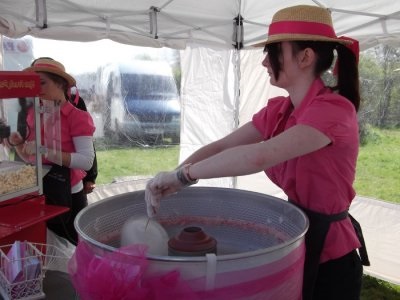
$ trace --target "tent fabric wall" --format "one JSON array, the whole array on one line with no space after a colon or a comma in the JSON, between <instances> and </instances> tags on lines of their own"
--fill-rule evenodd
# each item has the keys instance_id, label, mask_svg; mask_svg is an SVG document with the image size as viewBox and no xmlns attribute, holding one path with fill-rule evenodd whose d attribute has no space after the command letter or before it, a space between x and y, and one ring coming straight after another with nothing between
<instances>
[{"instance_id":1,"label":"tent fabric wall","mask_svg":"<svg viewBox=\"0 0 400 300\"><path fill-rule=\"evenodd\" d=\"M235 76L233 60L235 55L235 51L219 47L204 47L194 44L186 48L182 53L181 58L182 77L181 86L181 107L182 111L181 128L180 159L182 161L197 149L206 144L216 140L233 131L235 127L235 88ZM232 187L232 179L227 178L204 180L201 185Z\"/></svg>"},{"instance_id":2,"label":"tent fabric wall","mask_svg":"<svg viewBox=\"0 0 400 300\"><path fill-rule=\"evenodd\" d=\"M182 80L181 98L182 102L182 120L180 154L180 161L184 160L197 149L204 145L223 137L238 127L251 120L253 114L264 106L269 98L280 95L286 95L285 91L270 85L268 75L261 63L264 55L260 49L254 49L237 51L218 47L206 47L196 44L188 44L186 50L181 52ZM255 180L264 183L262 190L272 195L284 196L283 192L266 178L265 174L262 172L257 174L232 178L226 178L203 180L199 184L206 186L219 186L241 188L250 190L255 186L260 192L260 185L253 185ZM238 95L234 92L238 90Z\"/></svg>"},{"instance_id":3,"label":"tent fabric wall","mask_svg":"<svg viewBox=\"0 0 400 300\"><path fill-rule=\"evenodd\" d=\"M265 106L268 100L273 97L281 95L288 95L285 90L272 86L269 81L269 77L265 68L261 64L264 57L263 52L259 49L246 49L240 51L240 89L239 112L239 125L242 125L251 120L253 114ZM244 176L237 177L234 185L237 188L251 190L258 192L262 192L285 199L287 198L283 191L269 180L263 172L260 173Z\"/></svg>"},{"instance_id":4,"label":"tent fabric wall","mask_svg":"<svg viewBox=\"0 0 400 300\"><path fill-rule=\"evenodd\" d=\"M400 286L400 253L397 248L400 244L400 205L358 195L354 200L350 208L350 212L358 221L361 224L371 264L369 267L364 267L364 273L391 282Z\"/></svg>"}]
</instances>

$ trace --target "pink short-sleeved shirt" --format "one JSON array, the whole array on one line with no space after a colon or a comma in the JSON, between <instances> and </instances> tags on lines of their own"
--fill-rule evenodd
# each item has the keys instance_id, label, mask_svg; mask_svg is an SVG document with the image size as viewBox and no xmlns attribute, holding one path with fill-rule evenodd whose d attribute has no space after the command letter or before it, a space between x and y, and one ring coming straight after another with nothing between
<instances>
[{"instance_id":1,"label":"pink short-sleeved shirt","mask_svg":"<svg viewBox=\"0 0 400 300\"><path fill-rule=\"evenodd\" d=\"M73 137L86 136L93 136L95 128L92 118L88 112L80 110L67 101L61 108L60 112L61 122L61 151L71 153L76 151L73 141ZM78 169L71 169L71 187L72 187L85 177L86 173L84 170ZM30 109L27 117L27 123L30 128L34 128L34 118L33 109ZM28 140L32 140L35 138L33 134L29 136ZM43 164L51 164L51 162L44 159ZM42 140L44 131L42 127Z\"/></svg>"},{"instance_id":2,"label":"pink short-sleeved shirt","mask_svg":"<svg viewBox=\"0 0 400 300\"><path fill-rule=\"evenodd\" d=\"M330 138L331 144L314 152L295 158L265 170L266 175L285 192L289 198L301 206L320 213L329 214L335 214L348 209L355 195L353 187L359 143L358 125L356 112L352 103L343 97L325 87L321 79L316 79L298 108L293 110L289 97L278 97L269 100L266 106L253 116L253 124L260 132L266 140L297 124L308 125L320 131ZM340 257L359 247L360 244L349 218L344 220L332 223L326 238L320 261L323 262Z\"/></svg>"}]
</instances>

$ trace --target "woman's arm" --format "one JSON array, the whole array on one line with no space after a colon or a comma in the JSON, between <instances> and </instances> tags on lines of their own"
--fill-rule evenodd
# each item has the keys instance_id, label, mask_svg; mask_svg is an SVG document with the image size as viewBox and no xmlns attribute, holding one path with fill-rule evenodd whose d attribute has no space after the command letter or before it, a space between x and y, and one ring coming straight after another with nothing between
<instances>
[{"instance_id":1,"label":"woman's arm","mask_svg":"<svg viewBox=\"0 0 400 300\"><path fill-rule=\"evenodd\" d=\"M147 206L147 212L150 217L156 213L159 207L161 199L166 196L174 193L186 186L196 183L198 179L206 179L224 177L247 175L259 172L280 163L288 160L317 150L327 145L332 141L324 134L316 129L306 125L297 125L266 141L260 143L261 137L255 127L247 123L244 127L231 134L227 137L202 148L184 162L191 163L183 166L171 172L160 172L154 178L150 180L146 186L145 199Z\"/></svg>"},{"instance_id":2,"label":"woman's arm","mask_svg":"<svg viewBox=\"0 0 400 300\"><path fill-rule=\"evenodd\" d=\"M257 143L262 141L262 137L258 130L257 130L250 121L239 128L235 131L229 134L221 139L204 146L195 152L186 159L184 161L180 166L189 163L193 164L200 161L217 154L225 150L236 146Z\"/></svg>"},{"instance_id":3,"label":"woman's arm","mask_svg":"<svg viewBox=\"0 0 400 300\"><path fill-rule=\"evenodd\" d=\"M67 153L63 152L62 155L62 159L63 165L68 166L71 168L82 169L87 171L92 167L94 158L95 156L93 144L93 140L91 136L81 136L73 138L73 142L75 147L75 152L71 153Z\"/></svg>"},{"instance_id":4,"label":"woman's arm","mask_svg":"<svg viewBox=\"0 0 400 300\"><path fill-rule=\"evenodd\" d=\"M277 164L288 160L317 150L329 144L331 141L326 135L314 128L306 125L297 125L264 142L235 146L227 149L205 159L197 162L190 166L190 178L201 179L247 175L262 171Z\"/></svg>"},{"instance_id":5,"label":"woman's arm","mask_svg":"<svg viewBox=\"0 0 400 300\"><path fill-rule=\"evenodd\" d=\"M81 169L86 171L90 169L92 166L94 158L94 152L93 141L91 136L81 136L77 137L73 137L73 141L75 148L75 152L69 153L71 152L61 152L62 158L62 162L61 160L62 165L70 168Z\"/></svg>"}]
</instances>

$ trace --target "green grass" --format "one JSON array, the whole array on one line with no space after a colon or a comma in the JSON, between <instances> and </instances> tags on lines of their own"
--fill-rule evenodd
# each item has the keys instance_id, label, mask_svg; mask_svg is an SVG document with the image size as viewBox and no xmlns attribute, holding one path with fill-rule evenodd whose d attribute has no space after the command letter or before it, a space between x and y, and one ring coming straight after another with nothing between
<instances>
[{"instance_id":1,"label":"green grass","mask_svg":"<svg viewBox=\"0 0 400 300\"><path fill-rule=\"evenodd\" d=\"M370 276L364 275L362 286L361 296L360 299L363 300L396 300L400 299L400 286L391 284L382 280L380 280Z\"/></svg>"},{"instance_id":2,"label":"green grass","mask_svg":"<svg viewBox=\"0 0 400 300\"><path fill-rule=\"evenodd\" d=\"M98 177L96 183L99 184L104 184L113 182L114 178L128 176L142 176L155 175L157 172L174 169L178 165L179 155L179 146L170 146L172 147L154 148L144 148L136 147L121 149L110 149L97 151L98 169Z\"/></svg>"},{"instance_id":3,"label":"green grass","mask_svg":"<svg viewBox=\"0 0 400 300\"><path fill-rule=\"evenodd\" d=\"M372 129L372 137L367 144L361 147L358 160L355 187L357 194L400 204L400 130L382 130Z\"/></svg>"},{"instance_id":4,"label":"green grass","mask_svg":"<svg viewBox=\"0 0 400 300\"><path fill-rule=\"evenodd\" d=\"M381 130L373 129L372 134L373 138L365 145L360 148L355 185L356 192L360 195L383 200L391 202L400 203L400 130ZM99 184L111 183L115 177L130 176L143 176L154 175L160 171L173 169L177 166L179 158L179 146L169 146L171 147L153 148L147 148L133 147L121 149L97 150L99 174L97 182Z\"/></svg>"}]
</instances>

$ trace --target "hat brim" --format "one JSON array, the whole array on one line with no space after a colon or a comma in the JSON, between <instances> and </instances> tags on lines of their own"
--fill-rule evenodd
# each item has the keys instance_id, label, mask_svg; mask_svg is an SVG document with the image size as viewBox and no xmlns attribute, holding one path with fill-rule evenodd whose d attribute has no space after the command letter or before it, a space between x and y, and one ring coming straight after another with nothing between
<instances>
[{"instance_id":1,"label":"hat brim","mask_svg":"<svg viewBox=\"0 0 400 300\"><path fill-rule=\"evenodd\" d=\"M335 38L322 37L320 36L296 34L278 34L280 35L275 35L268 38L268 40L252 45L254 47L263 47L268 44L286 41L311 41L332 42L336 42L345 45L352 44L352 41Z\"/></svg>"},{"instance_id":2,"label":"hat brim","mask_svg":"<svg viewBox=\"0 0 400 300\"><path fill-rule=\"evenodd\" d=\"M68 86L71 87L75 86L76 85L76 81L72 76L67 73L60 70L51 69L46 67L34 66L24 69L23 71L32 72L45 72L54 74L59 76L63 78L68 82Z\"/></svg>"}]
</instances>

